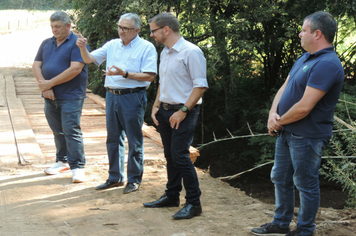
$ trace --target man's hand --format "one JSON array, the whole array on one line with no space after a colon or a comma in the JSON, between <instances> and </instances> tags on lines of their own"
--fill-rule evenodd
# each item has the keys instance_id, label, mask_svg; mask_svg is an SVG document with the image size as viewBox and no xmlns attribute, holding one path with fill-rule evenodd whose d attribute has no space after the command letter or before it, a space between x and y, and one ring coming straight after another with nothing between
<instances>
[{"instance_id":1,"label":"man's hand","mask_svg":"<svg viewBox=\"0 0 356 236\"><path fill-rule=\"evenodd\" d=\"M50 80L40 80L38 84L39 88L40 88L41 92L44 92L51 89L52 87L52 85Z\"/></svg>"},{"instance_id":2,"label":"man's hand","mask_svg":"<svg viewBox=\"0 0 356 236\"><path fill-rule=\"evenodd\" d=\"M277 135L277 131L280 131L282 128L283 127L279 124L280 116L275 112L271 113L270 113L267 126L269 134L272 136L276 136Z\"/></svg>"},{"instance_id":3,"label":"man's hand","mask_svg":"<svg viewBox=\"0 0 356 236\"><path fill-rule=\"evenodd\" d=\"M184 112L180 110L176 111L178 112L172 113L174 114L170 117L169 121L171 125L171 129L172 128L178 129L179 128L179 124L184 120L187 114L187 113Z\"/></svg>"},{"instance_id":4,"label":"man's hand","mask_svg":"<svg viewBox=\"0 0 356 236\"><path fill-rule=\"evenodd\" d=\"M76 44L79 48L84 49L82 48L86 48L87 42L87 38L82 38L84 37L80 34L77 35L78 37Z\"/></svg>"},{"instance_id":5,"label":"man's hand","mask_svg":"<svg viewBox=\"0 0 356 236\"><path fill-rule=\"evenodd\" d=\"M120 68L118 68L118 67L114 65L110 67L106 67L108 68L108 71L103 70L104 74L107 75L111 76L114 75L119 75L123 76L127 73L125 71Z\"/></svg>"},{"instance_id":6,"label":"man's hand","mask_svg":"<svg viewBox=\"0 0 356 236\"><path fill-rule=\"evenodd\" d=\"M152 108L151 117L156 126L159 126L159 123L157 119L156 118L156 114L158 113L159 107L154 105Z\"/></svg>"},{"instance_id":7,"label":"man's hand","mask_svg":"<svg viewBox=\"0 0 356 236\"><path fill-rule=\"evenodd\" d=\"M52 100L56 100L55 99L54 93L52 89L50 89L48 90L43 92L43 96L44 98L48 98Z\"/></svg>"}]
</instances>

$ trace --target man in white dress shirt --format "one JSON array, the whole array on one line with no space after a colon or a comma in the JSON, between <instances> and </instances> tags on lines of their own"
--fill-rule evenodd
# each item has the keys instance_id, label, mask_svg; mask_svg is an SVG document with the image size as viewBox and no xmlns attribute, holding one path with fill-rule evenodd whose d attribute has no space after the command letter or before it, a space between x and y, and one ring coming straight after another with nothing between
<instances>
[{"instance_id":1,"label":"man in white dress shirt","mask_svg":"<svg viewBox=\"0 0 356 236\"><path fill-rule=\"evenodd\" d=\"M95 50L90 53L86 48L87 40L80 35L76 43L80 49L84 62L89 63L93 62L98 66L106 60L107 71L105 71L106 103L107 146L109 162L109 176L106 182L96 187L97 190L107 189L109 188L123 186L125 179L124 171L125 157L125 135L127 136L129 148L127 168L127 184L123 193L129 193L137 190L142 182L144 152L143 147L143 139L142 128L145 110L147 103L146 89L154 79L157 72L157 53L154 45L146 40L140 38L138 35L141 25L141 21L138 15L133 13L126 13L121 16L118 22L118 32L121 39L114 39L106 43L100 48Z\"/></svg>"},{"instance_id":2,"label":"man in white dress shirt","mask_svg":"<svg viewBox=\"0 0 356 236\"><path fill-rule=\"evenodd\" d=\"M151 32L151 37L154 37L158 45L163 44L166 46L161 53L159 69L160 81L155 102L153 106L151 116L154 122L158 127L164 147L164 152L167 163L167 173L168 179L165 193L161 198L154 202L144 203L144 207L178 207L180 192L182 189L182 179L186 192L186 205L172 217L175 219L189 219L202 213L200 198L201 193L197 174L194 166L190 159L190 155L189 148L193 140L202 101L202 96L208 87L206 75L206 61L201 49L197 46L185 40L179 33L179 24L178 19L169 13L161 13L149 20Z\"/></svg>"}]
</instances>

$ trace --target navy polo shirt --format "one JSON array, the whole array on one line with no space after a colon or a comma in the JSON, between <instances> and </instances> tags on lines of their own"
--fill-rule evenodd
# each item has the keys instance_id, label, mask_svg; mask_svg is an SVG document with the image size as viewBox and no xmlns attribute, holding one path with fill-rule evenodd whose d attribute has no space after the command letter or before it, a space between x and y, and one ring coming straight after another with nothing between
<instances>
[{"instance_id":1,"label":"navy polo shirt","mask_svg":"<svg viewBox=\"0 0 356 236\"><path fill-rule=\"evenodd\" d=\"M344 78L344 71L341 63L333 47L328 47L312 54L306 52L299 57L291 69L288 82L278 104L278 114L281 116L287 112L294 104L300 101L304 94L307 85L308 86L325 91L326 93L306 117L298 121L284 126L284 130L308 138L328 138L332 136L333 118L334 110L340 94Z\"/></svg>"},{"instance_id":2,"label":"navy polo shirt","mask_svg":"<svg viewBox=\"0 0 356 236\"><path fill-rule=\"evenodd\" d=\"M39 49L35 58L35 61L42 61L42 73L45 79L49 80L58 75L70 67L71 62L84 62L81 56L79 47L76 44L76 40L79 37L71 32L67 39L58 47L55 37L49 38L43 41ZM57 85L52 88L54 92L56 99L83 99L86 97L87 77L87 66L85 65L82 70L81 73L71 80L67 82Z\"/></svg>"}]
</instances>

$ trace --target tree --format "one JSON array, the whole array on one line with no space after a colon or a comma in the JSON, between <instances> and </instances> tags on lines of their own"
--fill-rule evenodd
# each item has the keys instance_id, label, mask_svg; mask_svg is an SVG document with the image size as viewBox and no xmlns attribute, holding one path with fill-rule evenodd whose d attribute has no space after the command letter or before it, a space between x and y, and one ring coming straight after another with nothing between
<instances>
[{"instance_id":1,"label":"tree","mask_svg":"<svg viewBox=\"0 0 356 236\"><path fill-rule=\"evenodd\" d=\"M335 15L341 24L340 30L337 35L335 44L337 51L346 65L346 70L350 81L356 81L354 75L356 44L351 44L346 47L346 43L354 31L356 0L329 0L325 1L313 0L211 0L204 1L192 0L150 0L146 1L138 0L134 1L124 0L69 0L75 10L74 18L78 29L84 36L88 38L91 49L95 49L110 39L118 37L116 27L116 23L120 15L126 12L135 12L141 17L143 24L141 29L140 36L151 41L147 20L160 12L169 11L177 16L181 25L181 33L185 38L201 47L207 59L209 88L205 94L200 123L200 128L196 134L195 144L211 141L216 137L223 137L231 134L238 135L250 133L265 133L269 107L277 90L283 83L296 59L304 52L300 45L299 34L304 17L319 10L326 10ZM239 162L245 160L251 163L259 162L262 158L269 158L273 156L274 145L271 139L263 140L255 138L248 141L249 149L244 144L235 155ZM101 70L93 67L90 82L94 92L103 90ZM154 100L159 79L159 75L148 91L148 104L145 121L151 124L150 117L151 106ZM163 47L157 47L158 54Z\"/></svg>"},{"instance_id":2,"label":"tree","mask_svg":"<svg viewBox=\"0 0 356 236\"><path fill-rule=\"evenodd\" d=\"M37 9L35 10L50 9L68 9L69 5L62 2L59 2L55 0L2 0L0 3L0 9L25 9L32 10Z\"/></svg>"}]
</instances>

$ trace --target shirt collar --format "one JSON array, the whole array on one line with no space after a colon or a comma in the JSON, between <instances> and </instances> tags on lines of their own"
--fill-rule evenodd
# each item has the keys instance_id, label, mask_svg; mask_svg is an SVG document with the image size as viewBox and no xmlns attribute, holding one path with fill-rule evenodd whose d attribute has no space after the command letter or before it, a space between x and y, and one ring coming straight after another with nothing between
<instances>
[{"instance_id":1,"label":"shirt collar","mask_svg":"<svg viewBox=\"0 0 356 236\"><path fill-rule=\"evenodd\" d=\"M131 48L135 47L135 46L138 42L140 39L139 35L138 35L132 40L131 40L129 44L125 46L123 41L121 39L122 47L131 47Z\"/></svg>"},{"instance_id":2,"label":"shirt collar","mask_svg":"<svg viewBox=\"0 0 356 236\"><path fill-rule=\"evenodd\" d=\"M166 45L164 49L168 54L168 52L172 52L173 50L177 52L179 52L181 49L185 41L184 37L182 35L181 38L176 42L172 48L168 49L168 48Z\"/></svg>"},{"instance_id":3,"label":"shirt collar","mask_svg":"<svg viewBox=\"0 0 356 236\"><path fill-rule=\"evenodd\" d=\"M327 53L334 52L334 46L330 46L332 47L328 47L320 50L312 54L308 52L307 59L309 59L313 57L317 57L323 54Z\"/></svg>"},{"instance_id":4,"label":"shirt collar","mask_svg":"<svg viewBox=\"0 0 356 236\"><path fill-rule=\"evenodd\" d=\"M63 42L63 44L66 40L67 41L72 37L73 33L72 30L69 35ZM52 38L53 43L57 43L57 41L55 37L53 35Z\"/></svg>"}]
</instances>

